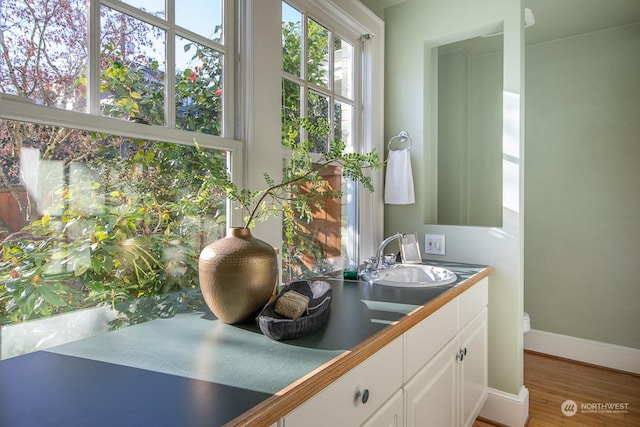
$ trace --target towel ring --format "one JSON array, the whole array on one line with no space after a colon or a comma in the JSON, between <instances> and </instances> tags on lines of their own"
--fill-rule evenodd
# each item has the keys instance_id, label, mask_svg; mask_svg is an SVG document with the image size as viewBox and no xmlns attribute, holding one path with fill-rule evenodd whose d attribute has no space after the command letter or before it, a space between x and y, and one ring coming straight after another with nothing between
<instances>
[{"instance_id":1,"label":"towel ring","mask_svg":"<svg viewBox=\"0 0 640 427\"><path fill-rule=\"evenodd\" d=\"M388 151L398 151L407 150L411 148L412 143L411 139L409 135L406 131L400 131L398 135L394 136L389 140L388 147Z\"/></svg>"}]
</instances>

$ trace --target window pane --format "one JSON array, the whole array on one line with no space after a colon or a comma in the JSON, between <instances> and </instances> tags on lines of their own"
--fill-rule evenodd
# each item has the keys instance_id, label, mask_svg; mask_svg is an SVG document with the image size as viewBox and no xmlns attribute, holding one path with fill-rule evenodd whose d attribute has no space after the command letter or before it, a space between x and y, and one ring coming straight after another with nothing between
<instances>
[{"instance_id":1,"label":"window pane","mask_svg":"<svg viewBox=\"0 0 640 427\"><path fill-rule=\"evenodd\" d=\"M334 91L338 94L350 99L353 99L353 46L338 37L335 37L334 44Z\"/></svg>"},{"instance_id":2,"label":"window pane","mask_svg":"<svg viewBox=\"0 0 640 427\"><path fill-rule=\"evenodd\" d=\"M176 24L184 28L210 39L221 41L222 19L222 7L221 0L209 0L205 1L199 0L175 0L175 14Z\"/></svg>"},{"instance_id":3,"label":"window pane","mask_svg":"<svg viewBox=\"0 0 640 427\"><path fill-rule=\"evenodd\" d=\"M223 55L219 52L184 38L176 37L176 128L216 135L222 135L222 97L223 91L222 87Z\"/></svg>"},{"instance_id":4,"label":"window pane","mask_svg":"<svg viewBox=\"0 0 640 427\"><path fill-rule=\"evenodd\" d=\"M283 79L282 102L283 109L282 114L282 137L285 138L290 130L298 130L300 116L300 105L301 87L297 84L287 79Z\"/></svg>"},{"instance_id":5,"label":"window pane","mask_svg":"<svg viewBox=\"0 0 640 427\"><path fill-rule=\"evenodd\" d=\"M165 18L165 0L120 0L139 9L160 18Z\"/></svg>"},{"instance_id":6,"label":"window pane","mask_svg":"<svg viewBox=\"0 0 640 427\"><path fill-rule=\"evenodd\" d=\"M83 75L87 59L86 29L87 19L86 0L68 0L65 7L31 7L22 0L2 0L0 4L3 58L0 62L0 92L11 94L31 99L37 104L78 111L85 111L86 103L83 96L86 86L86 80Z\"/></svg>"},{"instance_id":7,"label":"window pane","mask_svg":"<svg viewBox=\"0 0 640 427\"><path fill-rule=\"evenodd\" d=\"M344 141L349 152L354 150L353 131L353 107L347 103L337 102L334 109L334 141Z\"/></svg>"},{"instance_id":8,"label":"window pane","mask_svg":"<svg viewBox=\"0 0 640 427\"><path fill-rule=\"evenodd\" d=\"M283 282L288 282L293 280L320 276L329 274L343 269L341 232L343 228L342 202L340 198L324 200L322 209L312 208L311 218L301 218L294 214L294 218L285 218L285 231L287 226L293 227L290 231L293 240L290 245L283 246ZM323 169L320 174L329 191L341 191L341 183L342 179L340 167L331 166Z\"/></svg>"},{"instance_id":9,"label":"window pane","mask_svg":"<svg viewBox=\"0 0 640 427\"><path fill-rule=\"evenodd\" d=\"M300 78L301 72L301 57L302 35L302 14L298 11L287 4L283 2L282 7L282 35L283 57L283 70Z\"/></svg>"},{"instance_id":10,"label":"window pane","mask_svg":"<svg viewBox=\"0 0 640 427\"><path fill-rule=\"evenodd\" d=\"M326 96L314 91L309 91L308 98L308 118L314 125L318 125L322 121L329 124L329 98ZM309 141L313 143L313 147L312 151L317 153L326 152L328 141L328 137L320 136L315 137L310 135Z\"/></svg>"},{"instance_id":11,"label":"window pane","mask_svg":"<svg viewBox=\"0 0 640 427\"><path fill-rule=\"evenodd\" d=\"M283 89L282 109L283 138L287 136L287 129L298 130L303 124L299 137L307 139L312 146L311 151L315 153L327 152L330 141L345 141L347 151L354 151L356 142L354 134L355 122L355 69L354 65L355 45L337 36L317 21L305 9L302 13L282 1ZM338 170L327 171L327 176L322 175L325 182L331 182L332 188L344 191L342 200L335 200L320 209L314 210L310 218L301 218L300 212L294 212L293 221L284 220L283 275L285 281L331 273L347 267L357 266L358 228L357 186L348 180L342 180ZM300 58L303 47L302 59L304 67L300 67ZM310 129L303 125L308 118ZM290 221L296 226L288 230ZM292 236L295 241L290 242L286 239ZM325 133L319 136L316 130L320 130Z\"/></svg>"},{"instance_id":12,"label":"window pane","mask_svg":"<svg viewBox=\"0 0 640 427\"><path fill-rule=\"evenodd\" d=\"M197 253L210 242L223 236L226 226L225 197L208 187L203 176L214 168L226 168L226 152L200 149L178 144L142 140L22 122L0 121L1 170L12 185L0 184L2 206L12 207L9 211L0 209L3 223L14 224L7 232L12 235L2 242L0 265L0 325L8 324L98 305L113 307L118 311L112 326L117 327L189 310L201 304L197 275ZM22 219L21 225L9 217ZM22 142L14 140L19 134Z\"/></svg>"},{"instance_id":13,"label":"window pane","mask_svg":"<svg viewBox=\"0 0 640 427\"><path fill-rule=\"evenodd\" d=\"M164 31L143 22L125 14L103 7L101 11L101 110L104 115L128 119L138 119L150 124L164 125L165 40Z\"/></svg>"},{"instance_id":14,"label":"window pane","mask_svg":"<svg viewBox=\"0 0 640 427\"><path fill-rule=\"evenodd\" d=\"M329 31L312 19L308 19L307 38L308 36L307 47L307 80L312 83L328 88L329 80Z\"/></svg>"}]
</instances>

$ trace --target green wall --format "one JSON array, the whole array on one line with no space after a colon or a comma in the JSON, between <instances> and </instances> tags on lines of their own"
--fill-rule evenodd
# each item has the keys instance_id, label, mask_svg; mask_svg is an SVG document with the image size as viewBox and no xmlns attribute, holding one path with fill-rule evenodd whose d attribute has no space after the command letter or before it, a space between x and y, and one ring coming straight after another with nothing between
<instances>
[{"instance_id":1,"label":"green wall","mask_svg":"<svg viewBox=\"0 0 640 427\"><path fill-rule=\"evenodd\" d=\"M438 165L437 220L439 224L469 224L469 170L468 166L469 158L469 58L461 49L445 54L440 54L438 58Z\"/></svg>"},{"instance_id":2,"label":"green wall","mask_svg":"<svg viewBox=\"0 0 640 427\"><path fill-rule=\"evenodd\" d=\"M523 388L523 337L522 332L523 292L522 201L520 197L522 180L521 149L524 140L522 128L523 88L523 10L519 0L456 0L409 0L384 10L385 28L385 136L387 141L401 130L407 130L412 139L411 157L417 203L410 205L385 205L385 236L397 232L418 232L422 249L425 233L445 234L446 238L446 256L437 259L488 264L496 269L490 278L489 301L489 386L517 397ZM504 29L503 100L503 149L510 160L502 180L503 190L502 226L498 228L432 225L437 187L437 109L437 87L434 83L437 67L433 55L433 47Z\"/></svg>"},{"instance_id":3,"label":"green wall","mask_svg":"<svg viewBox=\"0 0 640 427\"><path fill-rule=\"evenodd\" d=\"M458 49L438 56L438 188L437 219L438 224L485 226L502 226L502 100L503 70L502 51L471 56L463 49Z\"/></svg>"},{"instance_id":4,"label":"green wall","mask_svg":"<svg viewBox=\"0 0 640 427\"><path fill-rule=\"evenodd\" d=\"M526 47L526 75L525 134L526 138L525 211L525 308L530 315L533 329L640 349L640 23Z\"/></svg>"}]
</instances>

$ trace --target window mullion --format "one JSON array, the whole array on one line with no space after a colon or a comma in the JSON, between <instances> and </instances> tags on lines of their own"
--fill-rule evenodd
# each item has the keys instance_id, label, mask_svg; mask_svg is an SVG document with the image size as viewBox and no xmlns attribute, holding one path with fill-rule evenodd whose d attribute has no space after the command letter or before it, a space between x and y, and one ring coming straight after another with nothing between
<instances>
[{"instance_id":1,"label":"window mullion","mask_svg":"<svg viewBox=\"0 0 640 427\"><path fill-rule=\"evenodd\" d=\"M220 50L223 54L223 75L222 86L224 95L222 98L222 125L221 136L232 136L234 133L234 128L235 122L234 118L236 93L235 76L235 55L231 54L232 47L236 46L235 39L235 19L236 11L230 2L223 2L222 20L223 24L222 42L224 45Z\"/></svg>"},{"instance_id":2,"label":"window mullion","mask_svg":"<svg viewBox=\"0 0 640 427\"><path fill-rule=\"evenodd\" d=\"M335 31L330 29L328 36L328 71L327 81L329 90L329 106L328 117L330 125L330 131L329 140L327 145L327 149L330 149L335 139L335 130L336 126L335 119L335 104L334 81L335 77L334 38Z\"/></svg>"},{"instance_id":3,"label":"window mullion","mask_svg":"<svg viewBox=\"0 0 640 427\"><path fill-rule=\"evenodd\" d=\"M127 4L122 1L104 0L99 0L101 4L112 9L130 16L146 23L163 29L167 29L167 22L171 22L169 21L152 15L141 10L141 9ZM172 0L167 0L167 8ZM165 13L169 14L169 8Z\"/></svg>"},{"instance_id":4,"label":"window mullion","mask_svg":"<svg viewBox=\"0 0 640 427\"><path fill-rule=\"evenodd\" d=\"M175 97L176 99L175 85L176 43L175 14L174 10L175 4L175 0L166 0L166 17L169 24L167 31L165 33L165 65L166 69L165 78L165 126L172 129L176 127L176 106Z\"/></svg>"},{"instance_id":5,"label":"window mullion","mask_svg":"<svg viewBox=\"0 0 640 427\"><path fill-rule=\"evenodd\" d=\"M87 79L87 112L92 115L100 116L100 36L101 32L100 15L100 4L99 0L90 0L87 14L88 29L87 34L88 40L87 44L88 48L88 61L87 68L88 72Z\"/></svg>"},{"instance_id":6,"label":"window mullion","mask_svg":"<svg viewBox=\"0 0 640 427\"><path fill-rule=\"evenodd\" d=\"M308 117L308 84L307 80L308 70L308 21L309 17L305 11L302 15L301 28L301 34L300 59L302 62L300 69L301 73L300 79L304 82L301 87L300 102L300 117ZM304 129L300 129L300 141L306 139L306 132Z\"/></svg>"}]
</instances>

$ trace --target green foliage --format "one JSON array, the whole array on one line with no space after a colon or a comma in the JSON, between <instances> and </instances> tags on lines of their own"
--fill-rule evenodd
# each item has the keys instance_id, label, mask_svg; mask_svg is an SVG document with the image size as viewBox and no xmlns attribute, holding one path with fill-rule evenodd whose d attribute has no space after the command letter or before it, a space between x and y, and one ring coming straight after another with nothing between
<instances>
[{"instance_id":1,"label":"green foliage","mask_svg":"<svg viewBox=\"0 0 640 427\"><path fill-rule=\"evenodd\" d=\"M198 155L192 147L99 135L81 135L79 131L51 128L49 135L64 135L55 144L43 142L43 154L63 159L68 163L84 162L95 179L91 184L91 196L86 196L86 188L77 189L65 184L62 204L53 211L64 213L56 218L47 213L26 227L19 237L3 243L0 265L0 324L13 323L97 305L110 305L122 314L113 326L134 323L192 308L201 303L197 278L197 255L204 246L224 234L226 226L226 195L218 191L209 192L201 179L199 155L205 152L210 160L206 170L217 167L227 170L223 153L200 150ZM119 50L120 44L105 39L101 54L101 106L103 114L158 125L164 125L164 76L157 60L150 58L129 58ZM191 62L201 65L176 72L176 127L211 134L220 134L222 119L222 59L219 53L190 41L184 45L184 51L192 53ZM94 141L84 145L78 159L70 139ZM76 79L75 88L86 89L86 75ZM65 182L75 182L69 175Z\"/></svg>"},{"instance_id":2,"label":"green foliage","mask_svg":"<svg viewBox=\"0 0 640 427\"><path fill-rule=\"evenodd\" d=\"M283 70L297 77L301 77L302 61L306 62L306 79L311 83L321 86L327 87L328 83L327 67L326 63L329 51L329 43L328 30L310 18L307 27L307 42L306 57L302 57L302 30L300 22L282 22L283 59ZM301 125L297 122L301 119L300 108L300 85L294 81L284 78L282 92L282 139L287 140L290 129ZM308 94L307 117L312 120L328 120L329 112L328 98L311 90ZM311 152L321 152L325 150L329 133L320 138L309 135L309 139L313 144ZM337 123L341 117L338 110L335 119Z\"/></svg>"},{"instance_id":3,"label":"green foliage","mask_svg":"<svg viewBox=\"0 0 640 427\"><path fill-rule=\"evenodd\" d=\"M239 205L245 213L244 226L249 229L254 226L256 221L263 221L282 211L285 221L285 235L287 244L291 244L295 234L292 222L296 222L299 218L310 219L314 208L321 209L325 200L341 197L341 191L331 189L318 173L324 168L331 165L340 166L344 177L363 184L366 189L374 191L370 176L366 174L367 170L379 169L382 164L376 151L364 154L346 152L344 142L333 143L327 152L322 154L318 161L314 161L311 156L312 143L307 140L300 140L297 129L290 129L287 136L283 141L284 147L290 150L290 157L286 162L281 182L276 182L269 174L264 174L265 188L260 190L240 189L231 179L221 159L213 158L197 146L201 163L200 169L210 171L208 175L197 177L203 180L202 190L205 196L218 192ZM329 133L329 124L324 120L319 120L315 123L307 119L301 119L299 122L310 138L326 138Z\"/></svg>"},{"instance_id":4,"label":"green foliage","mask_svg":"<svg viewBox=\"0 0 640 427\"><path fill-rule=\"evenodd\" d=\"M164 84L160 77L159 64L157 60L148 60L143 64L135 64L124 59L124 55L117 47L115 43L104 45L102 54L107 65L102 69L100 92L107 95L108 102L101 102L103 115L125 118L137 118L151 124L164 125ZM77 84L87 84L82 81Z\"/></svg>"},{"instance_id":5,"label":"green foliage","mask_svg":"<svg viewBox=\"0 0 640 427\"><path fill-rule=\"evenodd\" d=\"M176 108L177 112L176 123L177 128L214 135L220 135L222 130L222 55L216 51L194 43L189 43L184 46L185 53L193 51L193 60L202 64L194 69L188 68L183 71L181 75L176 75Z\"/></svg>"},{"instance_id":6,"label":"green foliage","mask_svg":"<svg viewBox=\"0 0 640 427\"><path fill-rule=\"evenodd\" d=\"M103 143L103 153L86 163L96 181L82 184L92 189L90 195L69 185L61 196L61 216L53 217L47 213L24 229L19 239L4 241L0 263L0 324L12 323L97 305L109 305L120 313L113 327L137 323L157 317L169 316L202 305L198 287L197 255L203 246L222 235L225 228L224 199L213 195L205 201L192 196L202 183L192 175L198 163L198 156L192 147L169 144L157 144L149 148L140 141L128 141L132 152L125 156L118 156ZM69 182L79 182L71 176ZM222 157L219 152L211 157Z\"/></svg>"},{"instance_id":7,"label":"green foliage","mask_svg":"<svg viewBox=\"0 0 640 427\"><path fill-rule=\"evenodd\" d=\"M61 215L45 213L16 236L2 243L0 258L0 326L97 305L109 305L121 313L113 326L118 327L197 308L202 302L197 284L197 254L206 244L222 235L226 226L225 205L228 198L246 211L245 226L249 227L282 211L286 245L312 253L322 271L323 249L311 233L302 232L300 221L310 221L313 209L322 207L325 199L341 197L340 191L331 190L318 173L328 165L340 165L344 177L362 183L365 188L373 190L367 170L380 167L377 153L347 153L343 142L329 144L328 106L319 101L309 107L309 119L300 119L300 92L296 82L285 80L283 95L283 144L291 153L280 182L264 173L264 188L260 190L241 189L231 182L224 153L178 145L83 133L77 130L33 125L32 135L25 135L24 144L41 150L43 160L61 160L65 163L64 182L58 195L62 205L51 209ZM165 123L164 75L157 60L143 57L129 58L119 50L123 44L106 37L102 44L100 84L103 114L158 125ZM176 128L220 136L222 128L222 56L217 51L187 41L182 48L192 55L190 68L176 71ZM326 29L311 21L308 26L309 58L305 60L309 82L321 85L327 77L324 70L328 40ZM298 77L302 63L300 25L283 22L283 68ZM301 277L305 274L303 263L296 263L295 253L285 253L285 263ZM86 90L86 76L74 77L68 86L81 93ZM74 179L71 164L86 164L87 174ZM315 162L310 155L319 148L328 148ZM21 124L10 135L25 133ZM300 138L299 129L306 131L306 139Z\"/></svg>"},{"instance_id":8,"label":"green foliage","mask_svg":"<svg viewBox=\"0 0 640 427\"><path fill-rule=\"evenodd\" d=\"M125 59L125 55L118 49L114 42L103 46L102 53L104 65L101 74L101 92L105 100L100 104L104 115L129 119L134 119L147 124L164 125L164 72L160 70L158 59ZM222 128L222 54L214 50L190 41L184 45L184 51L191 54L191 61L201 65L177 71L175 77L176 128L220 136ZM86 86L86 78L82 77L75 85ZM216 33L220 33L220 28L216 28Z\"/></svg>"}]
</instances>

